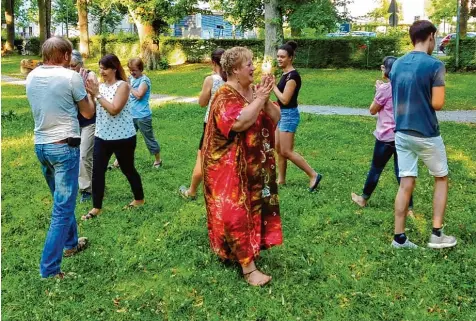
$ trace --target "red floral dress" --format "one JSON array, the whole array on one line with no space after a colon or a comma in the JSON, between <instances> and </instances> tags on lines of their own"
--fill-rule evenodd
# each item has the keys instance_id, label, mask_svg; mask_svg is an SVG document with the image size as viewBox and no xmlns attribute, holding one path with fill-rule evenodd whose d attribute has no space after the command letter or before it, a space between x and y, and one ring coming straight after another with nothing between
<instances>
[{"instance_id":1,"label":"red floral dress","mask_svg":"<svg viewBox=\"0 0 476 321\"><path fill-rule=\"evenodd\" d=\"M233 132L231 128L243 109L249 103L234 89L228 85L224 85L218 90L212 103L202 151L203 162L204 190L207 212L209 237L212 250L223 259L237 260L241 265L247 265L259 255L261 249L265 249L282 243L282 232L276 178L276 165L274 155L274 133L276 126L268 115L262 111L254 124L247 130L239 133Z\"/></svg>"}]
</instances>

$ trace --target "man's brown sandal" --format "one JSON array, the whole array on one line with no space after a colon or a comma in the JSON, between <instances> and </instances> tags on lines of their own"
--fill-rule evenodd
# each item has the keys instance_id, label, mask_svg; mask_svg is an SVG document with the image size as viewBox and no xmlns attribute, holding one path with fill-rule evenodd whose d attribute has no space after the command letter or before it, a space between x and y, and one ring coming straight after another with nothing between
<instances>
[{"instance_id":1,"label":"man's brown sandal","mask_svg":"<svg viewBox=\"0 0 476 321\"><path fill-rule=\"evenodd\" d=\"M86 249L88 245L88 239L85 237L80 237L79 239L78 237L78 242L77 246L71 249L68 249L63 252L63 256L66 257L70 257Z\"/></svg>"}]
</instances>

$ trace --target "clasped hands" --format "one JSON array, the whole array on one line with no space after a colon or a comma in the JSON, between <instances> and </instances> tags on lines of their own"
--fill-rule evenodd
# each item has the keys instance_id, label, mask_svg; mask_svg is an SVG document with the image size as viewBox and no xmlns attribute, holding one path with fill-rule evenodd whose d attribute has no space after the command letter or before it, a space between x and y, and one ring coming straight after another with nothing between
<instances>
[{"instance_id":1,"label":"clasped hands","mask_svg":"<svg viewBox=\"0 0 476 321\"><path fill-rule=\"evenodd\" d=\"M264 105L266 104L266 103L269 99L271 92L272 92L275 85L275 78L273 75L267 74L262 76L260 84L257 85L256 95L256 99L259 99L263 101Z\"/></svg>"}]
</instances>

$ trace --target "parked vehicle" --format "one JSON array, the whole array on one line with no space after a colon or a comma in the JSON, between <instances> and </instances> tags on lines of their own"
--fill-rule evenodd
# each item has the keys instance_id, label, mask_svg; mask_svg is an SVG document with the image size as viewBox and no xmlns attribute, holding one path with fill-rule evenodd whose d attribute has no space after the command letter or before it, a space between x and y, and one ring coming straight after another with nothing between
<instances>
[{"instance_id":1,"label":"parked vehicle","mask_svg":"<svg viewBox=\"0 0 476 321\"><path fill-rule=\"evenodd\" d=\"M353 31L351 32L343 32L329 33L325 36L330 37L375 37L378 35L374 32L358 31Z\"/></svg>"},{"instance_id":2,"label":"parked vehicle","mask_svg":"<svg viewBox=\"0 0 476 321\"><path fill-rule=\"evenodd\" d=\"M445 37L444 37L440 43L439 48L439 49L441 52L445 52L445 48L452 39L456 39L456 33L452 33L450 34L449 34ZM467 32L467 37L474 38L472 37L476 37L476 32Z\"/></svg>"}]
</instances>

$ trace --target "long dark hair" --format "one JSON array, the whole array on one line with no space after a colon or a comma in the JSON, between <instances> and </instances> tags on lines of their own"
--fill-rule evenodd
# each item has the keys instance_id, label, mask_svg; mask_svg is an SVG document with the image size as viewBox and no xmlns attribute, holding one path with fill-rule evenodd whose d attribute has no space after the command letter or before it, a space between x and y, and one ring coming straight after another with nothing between
<instances>
[{"instance_id":1,"label":"long dark hair","mask_svg":"<svg viewBox=\"0 0 476 321\"><path fill-rule=\"evenodd\" d=\"M298 46L296 42L291 40L292 41L289 41L279 47L278 50L285 50L290 58L294 58L295 54L295 50L296 50Z\"/></svg>"},{"instance_id":2,"label":"long dark hair","mask_svg":"<svg viewBox=\"0 0 476 321\"><path fill-rule=\"evenodd\" d=\"M116 79L120 80L127 81L127 77L123 68L117 56L113 54L107 54L100 59L99 64L100 65L101 65L107 69L115 69L116 71L115 75Z\"/></svg>"},{"instance_id":3,"label":"long dark hair","mask_svg":"<svg viewBox=\"0 0 476 321\"><path fill-rule=\"evenodd\" d=\"M220 67L220 71L219 73L224 82L225 81L227 80L227 76L222 67L220 61L222 56L225 51L225 50L221 48L217 48L212 52L211 57L212 62L213 62Z\"/></svg>"},{"instance_id":4,"label":"long dark hair","mask_svg":"<svg viewBox=\"0 0 476 321\"><path fill-rule=\"evenodd\" d=\"M388 78L392 68L393 64L397 59L396 57L392 56L388 56L383 59L384 73L385 77Z\"/></svg>"}]
</instances>

